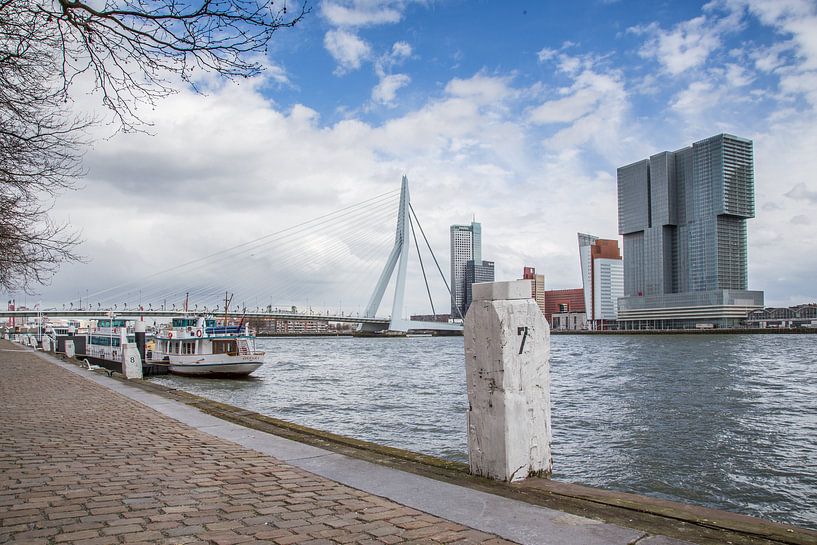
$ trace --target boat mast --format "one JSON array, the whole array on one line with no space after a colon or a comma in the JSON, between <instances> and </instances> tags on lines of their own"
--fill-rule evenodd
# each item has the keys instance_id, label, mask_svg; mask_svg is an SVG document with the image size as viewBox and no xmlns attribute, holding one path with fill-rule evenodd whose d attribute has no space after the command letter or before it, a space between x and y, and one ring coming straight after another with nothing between
<instances>
[{"instance_id":1,"label":"boat mast","mask_svg":"<svg viewBox=\"0 0 817 545\"><path fill-rule=\"evenodd\" d=\"M224 322L224 323L225 328L228 324L228 309L234 295L234 294L229 296L229 299L228 297L228 293L229 292L225 291L225 301Z\"/></svg>"}]
</instances>

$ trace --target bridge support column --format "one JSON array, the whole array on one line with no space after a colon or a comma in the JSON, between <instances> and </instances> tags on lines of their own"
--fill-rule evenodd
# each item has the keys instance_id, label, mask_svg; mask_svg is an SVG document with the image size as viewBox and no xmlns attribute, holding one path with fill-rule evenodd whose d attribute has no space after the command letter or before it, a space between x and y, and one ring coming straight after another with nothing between
<instances>
[{"instance_id":1,"label":"bridge support column","mask_svg":"<svg viewBox=\"0 0 817 545\"><path fill-rule=\"evenodd\" d=\"M531 296L531 284L529 280L509 282L482 283L473 285L473 301L465 317L464 330L467 387L469 403L468 415L468 444L470 469L472 473L503 481L513 482L533 476L549 476L552 468L549 377L549 329L540 309Z\"/></svg>"}]
</instances>

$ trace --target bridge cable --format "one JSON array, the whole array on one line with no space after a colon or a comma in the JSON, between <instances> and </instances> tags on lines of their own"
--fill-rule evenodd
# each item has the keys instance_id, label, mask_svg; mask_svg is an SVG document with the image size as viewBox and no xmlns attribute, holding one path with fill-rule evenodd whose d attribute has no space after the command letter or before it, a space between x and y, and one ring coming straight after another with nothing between
<instances>
[{"instance_id":1,"label":"bridge cable","mask_svg":"<svg viewBox=\"0 0 817 545\"><path fill-rule=\"evenodd\" d=\"M239 248L246 247L272 237L293 231L297 232L297 229L308 226L315 227L315 223L320 224L322 220L337 216L342 212L360 207L365 204L372 202L387 196L393 196L397 191L389 191L366 200L328 213L297 224L273 233L268 234L232 247L220 250L204 256L149 275L145 279L153 278L192 265L202 262L216 256L222 255L233 251ZM98 291L88 296L97 296L124 287L137 284L137 281L131 281ZM269 243L269 242L258 245L262 246Z\"/></svg>"},{"instance_id":2,"label":"bridge cable","mask_svg":"<svg viewBox=\"0 0 817 545\"><path fill-rule=\"evenodd\" d=\"M421 224L419 221L411 203L409 203L410 210L416 221L425 242L430 252L448 292L450 297L452 294L451 289L449 286L444 274L443 273L437 259L425 234ZM456 310L460 317L460 319L464 319L458 306L455 306Z\"/></svg>"},{"instance_id":3,"label":"bridge cable","mask_svg":"<svg viewBox=\"0 0 817 545\"><path fill-rule=\"evenodd\" d=\"M415 232L414 225L414 220L413 222L410 215L409 217L409 221L413 240L415 244L422 273L425 284L431 307L432 311L432 315L436 318L436 312L430 290L423 262L417 237Z\"/></svg>"}]
</instances>

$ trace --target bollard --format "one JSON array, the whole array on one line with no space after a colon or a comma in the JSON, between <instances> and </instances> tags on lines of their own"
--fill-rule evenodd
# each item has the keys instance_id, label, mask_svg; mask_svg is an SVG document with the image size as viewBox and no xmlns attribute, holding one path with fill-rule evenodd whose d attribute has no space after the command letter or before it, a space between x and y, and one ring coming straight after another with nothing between
<instances>
[{"instance_id":1,"label":"bollard","mask_svg":"<svg viewBox=\"0 0 817 545\"><path fill-rule=\"evenodd\" d=\"M50 352L52 351L51 344L51 339L47 335L43 335L41 341L42 346L42 350L45 352Z\"/></svg>"},{"instance_id":2,"label":"bollard","mask_svg":"<svg viewBox=\"0 0 817 545\"><path fill-rule=\"evenodd\" d=\"M74 341L72 340L66 340L65 343L64 351L67 358L72 358L75 356L75 352Z\"/></svg>"},{"instance_id":3,"label":"bollard","mask_svg":"<svg viewBox=\"0 0 817 545\"><path fill-rule=\"evenodd\" d=\"M143 379L142 361L136 343L124 343L122 346L122 372L126 379Z\"/></svg>"},{"instance_id":4,"label":"bollard","mask_svg":"<svg viewBox=\"0 0 817 545\"><path fill-rule=\"evenodd\" d=\"M464 333L468 398L468 444L470 469L472 473L503 481L514 482L533 476L549 476L552 468L551 445L549 371L549 328L539 307L531 297L531 284L529 280L473 284L473 300L464 319Z\"/></svg>"}]
</instances>

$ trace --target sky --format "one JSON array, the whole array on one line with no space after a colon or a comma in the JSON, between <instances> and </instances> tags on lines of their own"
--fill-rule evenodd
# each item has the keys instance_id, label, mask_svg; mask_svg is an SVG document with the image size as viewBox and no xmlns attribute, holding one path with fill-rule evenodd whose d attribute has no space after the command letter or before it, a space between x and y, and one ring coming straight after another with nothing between
<instances>
[{"instance_id":1,"label":"sky","mask_svg":"<svg viewBox=\"0 0 817 545\"><path fill-rule=\"evenodd\" d=\"M67 265L37 295L17 295L18 301L71 304L110 298L146 303L159 297L180 303L179 293L233 293L246 307L295 305L348 312L362 312L393 242L400 179L408 175L413 207L447 277L450 224L482 223L483 259L495 261L497 281L517 279L526 265L545 275L546 290L580 287L577 231L617 239L616 168L726 131L754 141L757 217L749 221L749 289L765 290L767 306L784 306L817 301L817 254L809 243L817 233L817 2L802 0L715 0L710 2L578 0L573 2L428 0L315 0L302 24L274 35L261 77L234 82L202 77L200 94L186 87L140 114L152 124L148 134L115 132L103 125L84 159L87 175L78 190L59 196L52 214L82 230L84 263ZM354 221L315 224L287 242L275 242L213 263L214 257L156 278L150 275L381 195L386 195ZM406 314L431 312L416 255L410 262ZM429 254L423 260L437 312L448 312L448 296ZM77 102L101 106L100 96L77 96ZM388 293L379 315L390 313ZM98 291L127 284L101 295Z\"/></svg>"}]
</instances>

